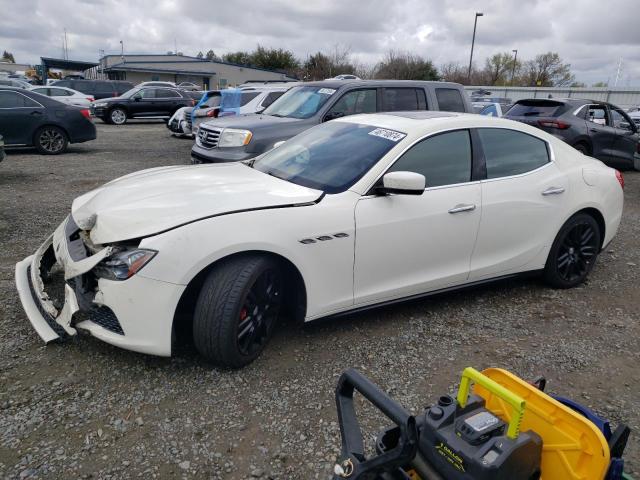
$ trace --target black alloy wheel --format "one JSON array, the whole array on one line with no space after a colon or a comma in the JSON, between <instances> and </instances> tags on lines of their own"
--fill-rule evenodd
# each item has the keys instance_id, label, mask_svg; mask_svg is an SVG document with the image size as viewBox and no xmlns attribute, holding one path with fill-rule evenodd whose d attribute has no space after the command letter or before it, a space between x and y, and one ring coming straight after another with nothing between
<instances>
[{"instance_id":1,"label":"black alloy wheel","mask_svg":"<svg viewBox=\"0 0 640 480\"><path fill-rule=\"evenodd\" d=\"M574 226L565 237L558 252L556 263L557 269L561 277L568 282L572 282L580 278L585 277L589 270L592 259L594 259L597 252L598 246L595 242L597 237L593 227L588 223L582 223Z\"/></svg>"},{"instance_id":2,"label":"black alloy wheel","mask_svg":"<svg viewBox=\"0 0 640 480\"><path fill-rule=\"evenodd\" d=\"M193 338L196 349L208 360L217 366L229 368L240 368L254 361L263 351L270 339L279 320L281 308L284 304L284 293L285 279L280 264L269 256L257 254L247 254L232 257L221 261L210 270L201 287L195 306L193 321Z\"/></svg>"},{"instance_id":3,"label":"black alloy wheel","mask_svg":"<svg viewBox=\"0 0 640 480\"><path fill-rule=\"evenodd\" d=\"M263 349L267 342L278 318L282 297L282 283L278 272L271 269L264 271L254 283L248 292L243 305L240 310L237 331L237 343L239 351L244 355L251 356Z\"/></svg>"},{"instance_id":4,"label":"black alloy wheel","mask_svg":"<svg viewBox=\"0 0 640 480\"><path fill-rule=\"evenodd\" d=\"M545 270L545 278L553 286L559 288L570 288L578 285L584 281L594 266L601 244L601 235L599 226L593 217L587 214L578 214L567 221L558 234L551 249Z\"/></svg>"}]
</instances>

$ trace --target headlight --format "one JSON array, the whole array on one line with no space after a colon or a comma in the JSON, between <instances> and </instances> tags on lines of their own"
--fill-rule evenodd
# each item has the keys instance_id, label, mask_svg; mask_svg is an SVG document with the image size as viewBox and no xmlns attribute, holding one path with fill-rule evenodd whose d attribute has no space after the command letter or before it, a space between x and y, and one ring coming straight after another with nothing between
<instances>
[{"instance_id":1,"label":"headlight","mask_svg":"<svg viewBox=\"0 0 640 480\"><path fill-rule=\"evenodd\" d=\"M142 249L135 249L119 252L105 259L95 267L94 272L98 277L113 280L126 280L143 268L158 252L154 250Z\"/></svg>"},{"instance_id":2,"label":"headlight","mask_svg":"<svg viewBox=\"0 0 640 480\"><path fill-rule=\"evenodd\" d=\"M224 129L219 139L218 147L237 147L247 145L250 141L252 137L252 133L247 130L234 129L228 128L230 129Z\"/></svg>"}]
</instances>

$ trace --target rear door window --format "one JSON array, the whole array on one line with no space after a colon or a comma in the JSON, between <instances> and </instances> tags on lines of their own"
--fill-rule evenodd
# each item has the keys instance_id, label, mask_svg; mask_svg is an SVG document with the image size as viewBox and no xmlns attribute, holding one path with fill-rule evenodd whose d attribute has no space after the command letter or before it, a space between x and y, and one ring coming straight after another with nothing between
<instances>
[{"instance_id":1,"label":"rear door window","mask_svg":"<svg viewBox=\"0 0 640 480\"><path fill-rule=\"evenodd\" d=\"M46 88L37 88L30 90L32 91L39 94L48 96L52 94L50 94L50 89Z\"/></svg>"},{"instance_id":2,"label":"rear door window","mask_svg":"<svg viewBox=\"0 0 640 480\"><path fill-rule=\"evenodd\" d=\"M439 108L442 111L461 112L465 112L465 103L459 90L452 88L436 88L435 90L436 98L438 102Z\"/></svg>"},{"instance_id":3,"label":"rear door window","mask_svg":"<svg viewBox=\"0 0 640 480\"><path fill-rule=\"evenodd\" d=\"M244 106L259 95L261 93L259 92L254 91L252 92L242 92L241 95L240 106Z\"/></svg>"},{"instance_id":4,"label":"rear door window","mask_svg":"<svg viewBox=\"0 0 640 480\"><path fill-rule=\"evenodd\" d=\"M383 111L405 111L426 110L426 97L423 89L405 88L385 88L383 91Z\"/></svg>"},{"instance_id":5,"label":"rear door window","mask_svg":"<svg viewBox=\"0 0 640 480\"><path fill-rule=\"evenodd\" d=\"M23 95L16 92L8 91L0 91L0 108L21 108L26 107L33 108L42 107L39 103Z\"/></svg>"},{"instance_id":6,"label":"rear door window","mask_svg":"<svg viewBox=\"0 0 640 480\"><path fill-rule=\"evenodd\" d=\"M48 94L51 96L70 96L73 94L72 93L66 90L59 88L53 88L53 87L49 89L50 93Z\"/></svg>"},{"instance_id":7,"label":"rear door window","mask_svg":"<svg viewBox=\"0 0 640 480\"><path fill-rule=\"evenodd\" d=\"M24 103L23 96L11 91L0 91L0 108L6 109L24 107Z\"/></svg>"},{"instance_id":8,"label":"rear door window","mask_svg":"<svg viewBox=\"0 0 640 480\"><path fill-rule=\"evenodd\" d=\"M539 168L550 161L546 142L536 137L515 130L488 128L479 128L477 131L481 141L485 157L487 172L487 178L491 179L522 174Z\"/></svg>"},{"instance_id":9,"label":"rear door window","mask_svg":"<svg viewBox=\"0 0 640 480\"><path fill-rule=\"evenodd\" d=\"M177 91L169 89L163 88L160 88L156 89L156 98L164 99L177 98L181 98L180 94Z\"/></svg>"},{"instance_id":10,"label":"rear door window","mask_svg":"<svg viewBox=\"0 0 640 480\"><path fill-rule=\"evenodd\" d=\"M508 116L542 117L554 117L560 114L563 109L564 104L555 101L541 100L526 100L516 102L509 110L507 113Z\"/></svg>"}]
</instances>

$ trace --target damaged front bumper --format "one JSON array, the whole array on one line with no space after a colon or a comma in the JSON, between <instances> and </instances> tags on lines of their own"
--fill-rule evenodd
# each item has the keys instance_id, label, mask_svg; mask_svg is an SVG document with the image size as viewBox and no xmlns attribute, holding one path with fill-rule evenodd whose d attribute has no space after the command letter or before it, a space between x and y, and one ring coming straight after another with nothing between
<instances>
[{"instance_id":1,"label":"damaged front bumper","mask_svg":"<svg viewBox=\"0 0 640 480\"><path fill-rule=\"evenodd\" d=\"M72 218L68 217L33 255L16 264L15 277L18 293L27 317L38 334L46 343L76 335L78 330L83 330L108 343L130 350L168 357L171 353L173 313L185 286L134 276L124 281L113 281L96 277L92 271L97 265L114 252L114 247L109 246L89 252ZM57 278L52 279L53 270Z\"/></svg>"}]
</instances>

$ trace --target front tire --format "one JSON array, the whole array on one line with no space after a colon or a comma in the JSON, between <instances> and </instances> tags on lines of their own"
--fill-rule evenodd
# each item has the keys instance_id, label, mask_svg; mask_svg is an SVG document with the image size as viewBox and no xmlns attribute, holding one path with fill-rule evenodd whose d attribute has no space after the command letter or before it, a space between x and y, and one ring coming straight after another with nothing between
<instances>
[{"instance_id":1,"label":"front tire","mask_svg":"<svg viewBox=\"0 0 640 480\"><path fill-rule=\"evenodd\" d=\"M125 124L128 118L126 111L121 108L116 107L112 109L109 113L109 117L110 123L117 125L121 125Z\"/></svg>"},{"instance_id":2,"label":"front tire","mask_svg":"<svg viewBox=\"0 0 640 480\"><path fill-rule=\"evenodd\" d=\"M63 153L67 149L68 143L66 132L60 128L55 126L45 126L38 130L34 138L34 143L37 149L41 154L50 155L55 155Z\"/></svg>"},{"instance_id":3,"label":"front tire","mask_svg":"<svg viewBox=\"0 0 640 480\"><path fill-rule=\"evenodd\" d=\"M283 294L283 276L278 264L269 257L258 255L248 255L229 259L214 267L205 280L196 303L193 324L193 337L195 346L199 353L217 366L232 368L240 368L252 362L261 354L271 337L275 326L279 319Z\"/></svg>"},{"instance_id":4,"label":"front tire","mask_svg":"<svg viewBox=\"0 0 640 480\"><path fill-rule=\"evenodd\" d=\"M551 287L564 289L574 287L580 284L585 280L595 264L601 245L601 234L599 225L592 216L584 213L579 213L570 218L562 227L556 237L550 251L544 270L544 278Z\"/></svg>"}]
</instances>

